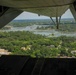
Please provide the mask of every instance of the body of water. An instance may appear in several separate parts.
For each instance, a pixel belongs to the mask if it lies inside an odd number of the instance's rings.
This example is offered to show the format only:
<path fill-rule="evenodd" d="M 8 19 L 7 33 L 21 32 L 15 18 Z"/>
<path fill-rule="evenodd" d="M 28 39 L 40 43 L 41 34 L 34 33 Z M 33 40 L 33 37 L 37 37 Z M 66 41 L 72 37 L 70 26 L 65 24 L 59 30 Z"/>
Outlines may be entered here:
<path fill-rule="evenodd" d="M 44 35 L 49 37 L 58 37 L 58 36 L 61 36 L 64 35 L 64 36 L 76 36 L 76 33 L 75 32 L 74 33 L 62 33 L 62 32 L 59 32 L 53 29 L 52 30 L 36 30 L 37 27 L 40 26 L 40 25 L 32 25 L 32 26 L 27 26 L 27 27 L 13 27 L 11 29 L 8 29 L 8 30 L 1 30 L 1 31 L 30 31 L 33 32 L 34 34 L 41 34 L 41 35 Z M 43 25 L 43 26 L 49 26 L 49 25 Z M 42 25 L 41 25 L 42 26 Z"/>

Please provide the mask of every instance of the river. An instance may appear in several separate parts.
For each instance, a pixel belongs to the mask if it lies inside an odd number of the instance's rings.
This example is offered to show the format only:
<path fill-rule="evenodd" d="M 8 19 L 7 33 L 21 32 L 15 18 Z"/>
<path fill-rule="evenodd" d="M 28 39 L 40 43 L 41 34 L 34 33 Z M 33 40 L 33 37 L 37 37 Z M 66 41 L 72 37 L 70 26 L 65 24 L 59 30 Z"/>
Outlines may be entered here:
<path fill-rule="evenodd" d="M 49 30 L 37 30 L 36 28 L 41 25 L 31 25 L 33 26 L 21 27 L 12 27 L 11 29 L 5 30 L 0 30 L 3 31 L 30 31 L 34 33 L 35 34 L 39 34 L 44 35 L 50 37 L 56 37 L 64 35 L 67 36 L 71 36 L 72 38 L 72 36 L 76 37 L 76 33 L 75 32 L 73 33 L 64 33 L 53 30 L 55 29 Z M 47 25 L 42 25 L 45 26 L 49 26 Z M 53 34 L 55 35 L 52 35 Z"/>

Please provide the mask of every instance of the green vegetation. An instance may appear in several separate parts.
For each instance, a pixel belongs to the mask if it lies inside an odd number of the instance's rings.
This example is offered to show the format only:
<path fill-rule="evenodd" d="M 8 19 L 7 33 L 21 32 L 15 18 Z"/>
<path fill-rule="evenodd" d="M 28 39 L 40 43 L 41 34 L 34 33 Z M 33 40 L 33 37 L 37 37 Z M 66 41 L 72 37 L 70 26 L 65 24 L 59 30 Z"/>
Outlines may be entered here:
<path fill-rule="evenodd" d="M 50 21 L 49 20 L 45 21 L 44 25 L 50 25 L 48 26 L 44 27 L 46 26 L 37 27 L 37 29 L 42 30 L 47 30 L 56 29 L 54 30 L 66 33 L 71 32 L 76 32 L 76 22 L 72 19 L 64 20 L 66 19 L 62 20 L 61 21 L 59 27 L 59 29 L 56 28 L 56 25 L 55 25 Z"/>
<path fill-rule="evenodd" d="M 31 25 L 47 25 L 54 24 L 50 21 L 52 20 L 45 19 L 47 20 L 43 19 L 45 20 L 41 19 L 41 20 L 36 19 L 38 20 L 15 20 L 9 23 L 8 25 L 15 27 L 23 27 Z"/>
<path fill-rule="evenodd" d="M 38 20 L 15 20 L 9 23 L 7 26 L 16 27 L 24 27 L 34 25 L 39 25 L 42 27 L 37 27 L 37 29 L 42 30 L 46 30 L 55 29 L 55 30 L 67 33 L 68 32 L 76 32 L 76 21 L 75 23 L 74 19 L 62 19 L 60 23 L 59 30 L 56 29 L 56 25 L 54 25 L 54 23 L 49 19 L 40 19 L 42 20 L 36 19 Z M 42 25 L 50 25 L 45 27 L 43 26 L 40 25 Z M 54 20 L 55 22 L 55 19 Z M 5 29 L 5 28 L 4 27 L 4 29 Z"/>
<path fill-rule="evenodd" d="M 56 37 L 50 37 L 50 38 L 45 36 L 33 34 L 32 32 L 26 31 L 28 32 L 22 31 L 17 31 L 13 32 L 11 31 L 9 32 L 0 32 L 0 48 L 2 49 L 9 50 L 7 51 L 12 52 L 13 55 L 30 55 L 32 57 L 36 57 L 40 58 L 41 57 L 47 58 L 56 57 L 65 57 L 63 56 L 70 57 L 74 57 L 72 56 L 76 57 L 76 37 L 68 37 L 64 36 Z M 56 30 L 56 25 L 54 25 L 52 21 L 48 19 L 47 20 L 45 19 L 43 20 L 15 20 L 11 22 L 4 28 L 1 30 L 6 30 L 11 28 L 12 27 L 24 27 L 32 25 L 39 25 L 41 26 L 37 27 L 37 31 L 38 29 L 41 30 L 50 30 L 52 29 Z M 76 24 L 74 20 L 72 19 L 68 19 L 70 20 L 63 19 L 63 21 L 62 19 L 59 27 L 59 31 L 58 29 L 57 31 L 68 33 L 66 32 L 76 32 Z M 42 26 L 44 25 L 49 25 L 47 26 Z M 53 36 L 54 36 L 53 32 L 52 35 Z"/>
<path fill-rule="evenodd" d="M 76 24 L 72 23 L 73 24 L 67 24 L 61 25 L 63 24 L 60 25 L 59 30 L 56 31 L 59 31 L 66 33 L 71 32 L 76 32 Z"/>
<path fill-rule="evenodd" d="M 27 31 L 28 32 L 22 31 L 17 31 L 15 32 L 0 32 L 0 48 L 5 49 L 11 52 L 13 53 L 11 54 L 18 55 L 30 55 L 32 57 L 40 57 L 38 58 L 42 57 L 46 58 L 57 57 L 61 57 L 65 56 L 70 57 L 75 56 L 76 58 L 76 52 L 75 54 L 76 50 L 76 38 L 74 37 L 68 37 L 64 36 L 58 37 L 52 37 L 48 38 L 44 36 L 40 35 L 37 34 L 37 35 Z"/>
<path fill-rule="evenodd" d="M 38 25 L 37 29 L 40 30 L 49 30 L 54 29 L 54 26 L 53 26 L 49 25 L 51 26 L 47 26 L 45 27 L 43 26 L 39 27 Z"/>

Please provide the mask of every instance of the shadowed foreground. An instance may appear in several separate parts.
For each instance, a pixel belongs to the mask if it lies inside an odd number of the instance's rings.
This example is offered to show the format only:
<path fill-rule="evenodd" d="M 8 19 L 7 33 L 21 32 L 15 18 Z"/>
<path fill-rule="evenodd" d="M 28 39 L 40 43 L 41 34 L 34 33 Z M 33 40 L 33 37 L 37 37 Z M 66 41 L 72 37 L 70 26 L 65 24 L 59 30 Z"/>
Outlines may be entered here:
<path fill-rule="evenodd" d="M 11 56 L 7 55 L 9 56 L 3 55 L 5 56 L 1 56 L 0 59 L 0 75 L 76 75 L 76 59 L 74 58 L 65 58 L 67 59 L 63 58 L 32 58 L 28 56 L 24 56 L 14 55 L 9 55 Z"/>

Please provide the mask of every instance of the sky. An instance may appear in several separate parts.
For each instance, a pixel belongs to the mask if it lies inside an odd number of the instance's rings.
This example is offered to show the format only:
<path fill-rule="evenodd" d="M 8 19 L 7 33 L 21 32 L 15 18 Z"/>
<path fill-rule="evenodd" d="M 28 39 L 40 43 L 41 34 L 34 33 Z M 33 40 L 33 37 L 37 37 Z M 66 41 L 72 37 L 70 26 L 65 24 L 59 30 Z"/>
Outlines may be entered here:
<path fill-rule="evenodd" d="M 38 14 L 28 12 L 24 12 L 22 13 L 18 16 L 14 19 L 16 20 L 23 19 L 51 19 L 49 17 L 45 16 L 38 16 Z M 73 18 L 73 17 L 69 9 L 62 15 L 62 18 Z"/>

